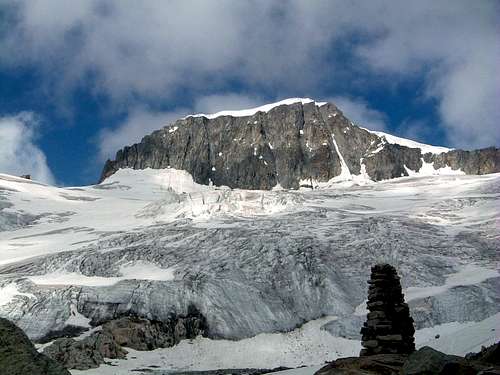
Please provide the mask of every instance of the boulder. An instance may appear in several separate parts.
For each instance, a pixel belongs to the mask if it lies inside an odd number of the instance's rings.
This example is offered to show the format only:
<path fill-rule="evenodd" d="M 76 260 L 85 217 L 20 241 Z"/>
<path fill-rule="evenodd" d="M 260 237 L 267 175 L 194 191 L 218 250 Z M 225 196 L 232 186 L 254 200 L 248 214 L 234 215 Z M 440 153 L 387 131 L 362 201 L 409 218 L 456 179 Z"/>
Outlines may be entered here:
<path fill-rule="evenodd" d="M 71 369 L 85 370 L 98 367 L 105 362 L 105 358 L 113 359 L 120 358 L 125 358 L 127 351 L 115 342 L 112 336 L 105 332 L 97 332 L 81 340 L 76 340 L 72 338 L 61 338 L 54 341 L 51 345 L 44 349 L 43 353 L 58 362 L 66 368 Z"/>
<path fill-rule="evenodd" d="M 423 347 L 410 355 L 404 364 L 401 370 L 401 375 L 475 375 L 480 373 L 485 374 L 500 374 L 500 368 L 484 363 L 477 361 L 469 361 L 462 357 L 445 354 L 429 347 Z"/>
<path fill-rule="evenodd" d="M 113 359 L 126 357 L 127 351 L 122 347 L 126 347 L 142 351 L 168 347 L 178 344 L 182 339 L 192 339 L 204 333 L 206 328 L 206 320 L 194 307 L 190 307 L 188 316 L 173 316 L 165 322 L 155 321 L 133 316 L 123 317 L 104 323 L 101 330 L 93 333 L 89 336 L 79 340 L 71 338 L 61 338 L 56 340 L 49 346 L 44 349 L 44 354 L 60 363 L 66 368 L 82 370 L 98 367 L 105 362 L 105 358 Z"/>
<path fill-rule="evenodd" d="M 32 343 L 22 330 L 7 319 L 0 318 L 0 375 L 70 375 L 70 373 L 54 360 L 38 352 Z"/>
<path fill-rule="evenodd" d="M 314 375 L 386 375 L 399 375 L 402 366 L 407 358 L 407 355 L 395 354 L 378 354 L 380 355 L 375 355 L 359 357 L 354 357 L 342 358 L 330 363 L 316 372 Z"/>

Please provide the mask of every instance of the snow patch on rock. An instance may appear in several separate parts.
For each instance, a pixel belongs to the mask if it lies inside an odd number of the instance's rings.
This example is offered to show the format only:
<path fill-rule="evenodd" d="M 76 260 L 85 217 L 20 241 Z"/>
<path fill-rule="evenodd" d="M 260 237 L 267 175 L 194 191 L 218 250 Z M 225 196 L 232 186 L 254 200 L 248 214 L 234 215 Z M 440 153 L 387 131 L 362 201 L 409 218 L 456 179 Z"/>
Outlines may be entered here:
<path fill-rule="evenodd" d="M 196 114 L 190 115 L 184 118 L 193 117 L 204 117 L 208 119 L 212 119 L 223 116 L 242 117 L 251 116 L 259 112 L 268 112 L 274 108 L 283 105 L 290 105 L 296 103 L 303 103 L 301 104 L 314 103 L 317 107 L 327 104 L 326 102 L 317 102 L 312 99 L 308 98 L 289 98 L 280 101 L 249 109 L 235 110 L 232 111 L 230 110 L 223 111 L 212 114 Z"/>

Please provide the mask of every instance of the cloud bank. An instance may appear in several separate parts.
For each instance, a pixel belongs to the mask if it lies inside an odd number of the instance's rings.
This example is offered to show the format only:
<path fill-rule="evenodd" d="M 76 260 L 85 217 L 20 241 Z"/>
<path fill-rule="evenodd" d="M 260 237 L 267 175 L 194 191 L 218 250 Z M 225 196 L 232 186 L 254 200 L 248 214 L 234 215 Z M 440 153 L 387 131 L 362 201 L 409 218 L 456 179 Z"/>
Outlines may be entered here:
<path fill-rule="evenodd" d="M 252 90 L 312 92 L 320 88 L 327 73 L 334 79 L 351 80 L 359 85 L 376 83 L 386 88 L 418 79 L 425 91 L 414 95 L 436 104 L 436 109 L 452 147 L 479 147 L 500 143 L 498 128 L 500 108 L 495 102 L 500 96 L 500 77 L 497 66 L 500 62 L 499 26 L 498 17 L 500 6 L 497 1 L 442 0 L 401 1 L 321 0 L 256 1 L 206 0 L 155 2 L 80 0 L 29 0 L 3 1 L 0 5 L 8 10 L 9 26 L 1 39 L 0 60 L 7 66 L 33 65 L 43 70 L 46 81 L 62 96 L 76 87 L 89 84 L 95 92 L 107 94 L 115 101 L 129 101 L 133 98 L 168 101 L 187 89 L 205 95 L 216 92 L 235 79 Z"/>
<path fill-rule="evenodd" d="M 193 108 L 181 108 L 174 111 L 165 112 L 152 110 L 147 108 L 134 108 L 123 122 L 113 129 L 104 129 L 100 132 L 98 137 L 99 161 L 101 162 L 114 157 L 117 150 L 140 141 L 144 135 L 148 134 L 190 114 L 204 113 L 207 114 L 214 113 L 224 110 L 235 110 L 255 107 L 263 103 L 259 99 L 244 95 L 230 94 L 219 94 L 200 97 L 195 102 Z"/>
<path fill-rule="evenodd" d="M 50 184 L 54 184 L 54 178 L 47 164 L 47 160 L 45 155 L 35 143 L 37 134 L 38 123 L 35 117 L 32 113 L 21 113 L 15 116 L 0 117 L 0 173 L 5 173 L 14 175 L 18 175 L 30 174 L 33 179 Z"/>
<path fill-rule="evenodd" d="M 370 130 L 382 131 L 387 130 L 387 124 L 386 126 L 387 119 L 385 114 L 372 108 L 363 100 L 358 98 L 338 97 L 334 97 L 327 100 L 336 105 L 343 113 L 347 117 L 357 125 L 364 127 Z"/>

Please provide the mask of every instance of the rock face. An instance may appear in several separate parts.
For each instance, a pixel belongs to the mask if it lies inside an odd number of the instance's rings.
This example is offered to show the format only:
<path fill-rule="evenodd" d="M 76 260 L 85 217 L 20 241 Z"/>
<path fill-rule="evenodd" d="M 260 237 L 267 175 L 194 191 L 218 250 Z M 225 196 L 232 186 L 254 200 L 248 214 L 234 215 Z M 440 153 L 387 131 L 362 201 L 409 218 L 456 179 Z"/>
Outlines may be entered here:
<path fill-rule="evenodd" d="M 84 370 L 97 367 L 107 359 L 125 358 L 127 351 L 122 347 L 126 347 L 142 351 L 168 347 L 178 344 L 182 339 L 192 339 L 204 333 L 206 328 L 206 320 L 198 311 L 191 307 L 188 316 L 172 317 L 165 322 L 153 321 L 137 317 L 124 317 L 110 321 L 102 325 L 102 329 L 80 340 L 69 338 L 61 338 L 54 341 L 51 345 L 44 349 L 44 354 L 58 362 L 68 369 Z"/>
<path fill-rule="evenodd" d="M 483 362 L 478 361 L 468 360 L 458 356 L 447 355 L 429 347 L 423 347 L 408 357 L 401 370 L 401 374 L 408 375 L 436 374 L 445 375 L 453 375 L 462 374 L 466 375 L 481 374 L 488 375 L 500 374 L 500 368 Z"/>
<path fill-rule="evenodd" d="M 278 184 L 285 188 L 297 188 L 301 185 L 327 181 L 335 177 L 346 178 L 355 175 L 367 176 L 374 181 L 406 176 L 412 171 L 418 172 L 424 163 L 432 163 L 435 169 L 449 166 L 453 170 L 460 170 L 468 174 L 486 174 L 500 171 L 500 150 L 495 148 L 472 151 L 455 150 L 439 153 L 424 153 L 421 148 L 389 143 L 384 135 L 377 134 L 356 126 L 332 103 L 321 104 L 296 102 L 292 104 L 279 105 L 266 112 L 260 111 L 252 115 L 237 117 L 227 115 L 211 118 L 200 116 L 192 116 L 179 120 L 143 138 L 141 142 L 118 151 L 114 160 L 107 161 L 102 172 L 101 181 L 121 168 L 143 169 L 148 168 L 174 168 L 188 171 L 197 183 L 221 185 L 237 188 L 269 190 Z"/>
<path fill-rule="evenodd" d="M 194 311 L 186 317 L 173 317 L 165 322 L 155 321 L 150 321 L 146 319 L 133 317 L 126 317 L 111 321 L 103 325 L 103 331 L 109 333 L 117 344 L 137 350 L 151 350 L 159 348 L 170 347 L 177 344 L 184 339 L 192 339 L 204 333 L 206 328 L 206 323 L 204 318 L 198 311 Z"/>
<path fill-rule="evenodd" d="M 477 353 L 470 353 L 465 357 L 470 360 L 476 360 L 497 365 L 500 365 L 500 342 L 497 343 L 489 347 L 482 347 L 481 351 Z"/>
<path fill-rule="evenodd" d="M 380 264 L 372 267 L 369 283 L 368 300 L 367 305 L 369 312 L 367 316 L 367 320 L 361 330 L 363 348 L 360 354 L 362 356 L 378 354 L 407 354 L 412 353 L 415 349 L 413 320 L 410 316 L 408 305 L 404 301 L 400 282 L 395 268 L 388 264 Z"/>
<path fill-rule="evenodd" d="M 45 375 L 70 375 L 70 373 L 55 361 L 37 352 L 34 346 L 22 330 L 8 320 L 0 317 L 0 375 L 24 375 L 28 374 Z"/>
<path fill-rule="evenodd" d="M 59 363 L 67 369 L 71 369 L 84 370 L 97 367 L 105 362 L 105 358 L 112 359 L 125 358 L 127 351 L 117 344 L 109 333 L 105 332 L 98 332 L 81 340 L 76 340 L 72 338 L 61 338 L 54 341 L 51 345 L 44 349 L 43 353 Z"/>

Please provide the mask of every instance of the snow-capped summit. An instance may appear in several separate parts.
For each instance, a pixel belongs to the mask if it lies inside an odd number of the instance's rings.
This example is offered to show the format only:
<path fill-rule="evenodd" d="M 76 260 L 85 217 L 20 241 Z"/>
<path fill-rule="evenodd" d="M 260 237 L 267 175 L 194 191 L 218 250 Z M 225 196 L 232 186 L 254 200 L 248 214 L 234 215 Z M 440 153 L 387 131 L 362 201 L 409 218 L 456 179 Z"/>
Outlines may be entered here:
<path fill-rule="evenodd" d="M 226 110 L 211 114 L 196 114 L 185 117 L 204 117 L 208 119 L 212 119 L 223 116 L 240 117 L 245 117 L 252 116 L 259 112 L 268 112 L 272 109 L 279 106 L 285 105 L 289 105 L 299 103 L 304 104 L 313 103 L 317 106 L 321 106 L 328 103 L 326 102 L 317 102 L 312 99 L 308 98 L 289 98 L 276 102 L 267 104 L 257 107 L 248 109 L 238 110 Z"/>
<path fill-rule="evenodd" d="M 453 150 L 441 147 L 427 145 L 379 132 L 370 131 L 355 125 L 332 103 L 318 102 L 308 98 L 293 98 L 251 109 L 234 111 L 224 111 L 213 114 L 199 114 L 186 117 L 143 138 L 141 142 L 118 151 L 114 161 L 108 160 L 103 170 L 101 181 L 121 168 L 143 169 L 149 167 L 158 169 L 171 167 L 189 172 L 196 183 L 247 189 L 270 190 L 277 186 L 295 189 L 303 185 L 320 185 L 341 181 L 361 179 L 376 181 L 417 174 L 486 174 L 500 171 L 500 150 L 495 148 L 472 151 Z"/>

